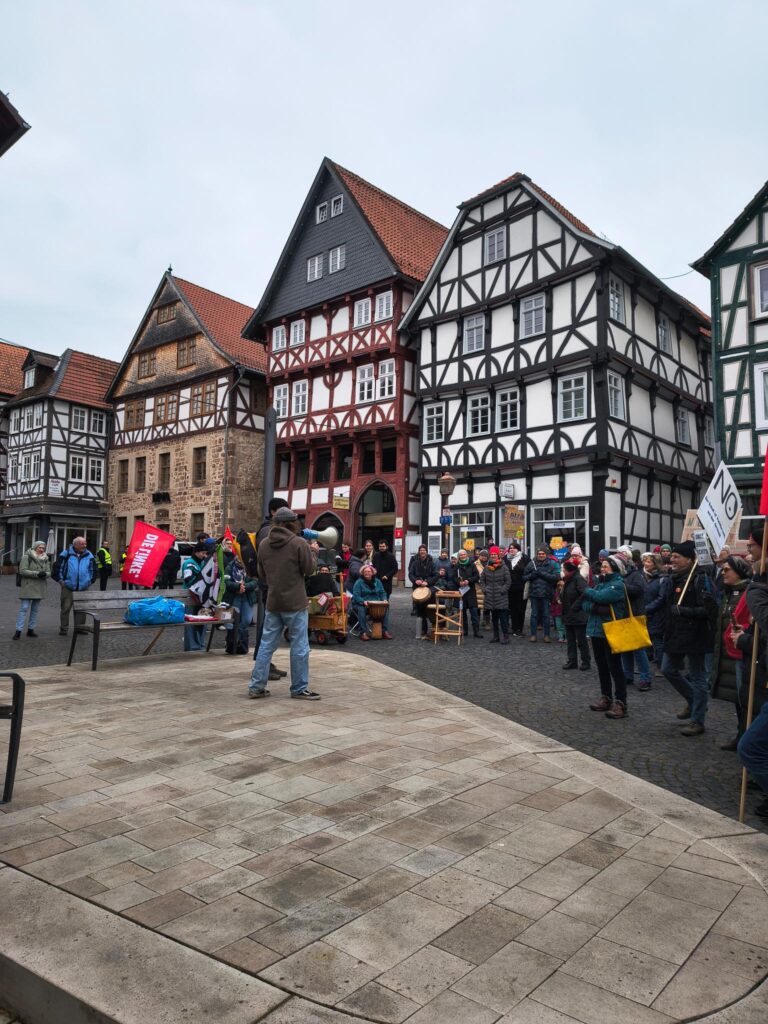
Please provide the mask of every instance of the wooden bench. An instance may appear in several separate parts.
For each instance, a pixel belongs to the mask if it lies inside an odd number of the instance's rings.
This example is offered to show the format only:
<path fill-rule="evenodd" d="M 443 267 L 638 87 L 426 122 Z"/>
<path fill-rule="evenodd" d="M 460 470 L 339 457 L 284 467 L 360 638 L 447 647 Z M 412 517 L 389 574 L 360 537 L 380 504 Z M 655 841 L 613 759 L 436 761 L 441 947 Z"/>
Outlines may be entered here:
<path fill-rule="evenodd" d="M 142 653 L 143 657 L 150 653 L 166 628 L 176 628 L 196 624 L 188 622 L 138 626 L 124 622 L 123 615 L 131 603 L 160 596 L 184 602 L 186 595 L 184 590 L 162 590 L 132 591 L 86 591 L 73 593 L 74 629 L 67 665 L 71 666 L 79 634 L 92 634 L 92 671 L 97 670 L 100 637 L 103 632 L 117 632 L 144 629 L 155 629 L 155 634 Z M 210 650 L 215 628 L 222 621 L 211 619 L 206 651 Z M 237 628 L 237 612 L 235 608 L 233 628 Z M 210 623 L 202 622 L 203 628 Z"/>

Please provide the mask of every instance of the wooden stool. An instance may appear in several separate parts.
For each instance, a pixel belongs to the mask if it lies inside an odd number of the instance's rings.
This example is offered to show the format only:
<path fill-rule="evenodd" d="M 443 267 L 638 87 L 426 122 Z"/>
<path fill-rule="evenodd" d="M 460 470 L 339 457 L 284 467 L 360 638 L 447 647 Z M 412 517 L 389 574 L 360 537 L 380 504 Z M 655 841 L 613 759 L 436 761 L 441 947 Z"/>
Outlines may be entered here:
<path fill-rule="evenodd" d="M 462 620 L 463 601 L 462 594 L 458 591 L 437 590 L 434 595 L 435 607 L 435 617 L 434 640 L 435 644 L 441 638 L 456 638 L 459 646 L 463 635 Z M 446 606 L 451 601 L 457 602 L 451 611 Z"/>

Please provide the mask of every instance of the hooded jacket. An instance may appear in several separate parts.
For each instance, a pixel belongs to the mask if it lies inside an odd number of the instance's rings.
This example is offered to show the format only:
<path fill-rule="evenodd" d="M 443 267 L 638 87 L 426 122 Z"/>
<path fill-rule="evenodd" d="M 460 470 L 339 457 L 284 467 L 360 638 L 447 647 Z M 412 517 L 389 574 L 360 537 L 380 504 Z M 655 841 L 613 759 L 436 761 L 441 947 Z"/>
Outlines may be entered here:
<path fill-rule="evenodd" d="M 494 565 L 489 562 L 482 574 L 479 582 L 484 598 L 484 609 L 491 611 L 508 610 L 508 595 L 510 584 L 510 573 L 508 567 L 502 560 Z"/>
<path fill-rule="evenodd" d="M 673 655 L 704 654 L 713 650 L 715 620 L 717 608 L 713 585 L 702 568 L 696 566 L 691 572 L 690 568 L 670 573 L 667 595 L 665 627 L 663 643 L 665 654 Z M 690 574 L 690 583 L 685 587 Z"/>
<path fill-rule="evenodd" d="M 533 599 L 544 599 L 551 602 L 557 581 L 560 577 L 560 565 L 548 558 L 542 562 L 538 560 L 530 561 L 526 566 L 524 572 L 524 580 L 530 584 L 529 591 L 529 597 Z"/>
<path fill-rule="evenodd" d="M 39 572 L 45 572 L 49 577 L 51 570 L 50 561 L 48 555 L 44 553 L 40 558 L 33 547 L 24 553 L 19 566 L 19 572 L 21 576 L 21 585 L 18 597 L 23 600 L 27 599 L 38 600 L 46 597 L 47 578 L 43 579 L 39 578 Z"/>
<path fill-rule="evenodd" d="M 258 544 L 258 570 L 260 579 L 265 581 L 268 591 L 266 608 L 268 612 L 283 613 L 306 611 L 308 604 L 305 583 L 305 578 L 315 572 L 316 566 L 315 555 L 306 540 L 284 525 L 273 524 L 264 540 Z"/>

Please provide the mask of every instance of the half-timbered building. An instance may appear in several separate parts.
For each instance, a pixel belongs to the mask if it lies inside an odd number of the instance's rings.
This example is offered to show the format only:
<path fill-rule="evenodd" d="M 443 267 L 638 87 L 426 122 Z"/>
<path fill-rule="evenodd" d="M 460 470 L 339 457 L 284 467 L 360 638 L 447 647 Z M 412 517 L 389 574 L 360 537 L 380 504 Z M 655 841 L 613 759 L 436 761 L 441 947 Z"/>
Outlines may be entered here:
<path fill-rule="evenodd" d="M 226 526 L 253 528 L 260 522 L 263 468 L 266 358 L 263 346 L 240 337 L 254 309 L 173 275 L 170 269 L 164 274 L 107 394 L 115 412 L 114 440 L 109 459 L 111 533 L 114 543 L 122 550 L 136 520 L 144 520 L 189 540 L 202 530 L 213 533 Z"/>
<path fill-rule="evenodd" d="M 763 467 L 768 443 L 768 185 L 767 181 L 753 198 L 703 256 L 691 265 L 710 280 L 712 308 L 712 349 L 715 399 L 715 430 L 722 460 L 727 464 L 739 489 L 743 503 L 742 536 L 747 536 L 750 520 L 758 516 Z"/>
<path fill-rule="evenodd" d="M 10 416 L 7 408 L 8 402 L 15 398 L 22 390 L 24 382 L 23 366 L 30 352 L 28 348 L 10 342 L 0 341 L 0 536 L 3 542 L 3 562 L 10 560 L 11 548 L 11 532 L 6 519 L 5 504 L 7 497 L 8 435 Z"/>
<path fill-rule="evenodd" d="M 245 331 L 246 337 L 262 340 L 268 346 L 270 394 L 277 416 L 276 496 L 284 497 L 311 527 L 335 526 L 346 541 L 357 547 L 367 539 L 385 539 L 401 559 L 404 534 L 419 527 L 418 428 L 414 352 L 398 340 L 397 324 L 446 239 L 447 229 L 327 158 L 320 167 L 263 296 Z"/>
<path fill-rule="evenodd" d="M 67 546 L 76 535 L 83 534 L 94 552 L 103 538 L 106 519 L 106 465 L 112 415 L 104 396 L 118 363 L 67 348 L 61 358 L 30 350 L 21 366 L 22 386 L 15 398 L 7 403 L 8 429 L 8 464 L 4 513 L 10 532 L 11 559 L 16 562 L 36 538 L 46 541 L 52 529 L 57 552 Z"/>
<path fill-rule="evenodd" d="M 694 506 L 712 463 L 712 445 L 708 318 L 657 278 L 622 248 L 597 235 L 525 175 L 518 173 L 461 205 L 448 240 L 400 326 L 419 347 L 417 392 L 421 406 L 422 533 L 439 534 L 442 502 L 436 479 L 447 470 L 459 481 L 451 500 L 453 549 L 465 541 L 509 540 L 522 530 L 529 548 L 556 537 L 579 542 L 590 552 L 628 542 L 642 547 L 678 536 L 686 510 Z"/>

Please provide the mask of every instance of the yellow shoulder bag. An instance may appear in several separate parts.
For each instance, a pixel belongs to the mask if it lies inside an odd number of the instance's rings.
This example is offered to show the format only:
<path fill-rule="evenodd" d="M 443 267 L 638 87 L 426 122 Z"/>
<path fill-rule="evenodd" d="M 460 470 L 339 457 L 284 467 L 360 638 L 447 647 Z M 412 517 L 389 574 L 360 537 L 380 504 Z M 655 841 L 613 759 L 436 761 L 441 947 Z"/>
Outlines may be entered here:
<path fill-rule="evenodd" d="M 604 633 L 612 653 L 617 654 L 632 652 L 652 646 L 651 640 L 648 632 L 646 616 L 634 616 L 625 585 L 624 587 L 629 616 L 623 619 L 617 619 L 611 604 L 610 609 L 613 621 L 603 623 Z"/>

